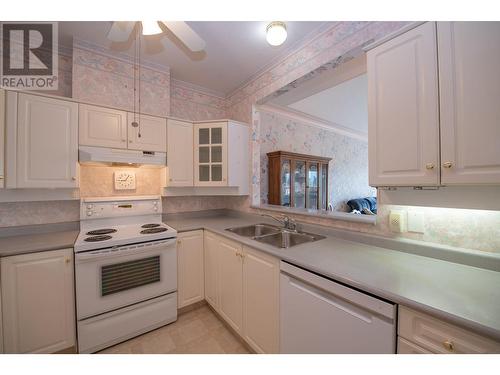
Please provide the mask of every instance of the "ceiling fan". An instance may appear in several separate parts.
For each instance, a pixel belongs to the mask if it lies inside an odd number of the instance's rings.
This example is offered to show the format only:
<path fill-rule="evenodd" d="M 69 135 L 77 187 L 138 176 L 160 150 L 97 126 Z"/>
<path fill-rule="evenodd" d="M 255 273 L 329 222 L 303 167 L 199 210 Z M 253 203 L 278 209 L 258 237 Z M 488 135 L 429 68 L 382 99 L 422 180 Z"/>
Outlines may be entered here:
<path fill-rule="evenodd" d="M 126 42 L 136 26 L 141 28 L 142 35 L 152 35 L 164 33 L 160 25 L 162 25 L 168 29 L 188 48 L 192 51 L 196 52 L 204 50 L 206 43 L 191 27 L 184 22 L 180 21 L 114 21 L 106 38 L 114 42 Z M 141 25 L 136 25 L 138 23 Z"/>

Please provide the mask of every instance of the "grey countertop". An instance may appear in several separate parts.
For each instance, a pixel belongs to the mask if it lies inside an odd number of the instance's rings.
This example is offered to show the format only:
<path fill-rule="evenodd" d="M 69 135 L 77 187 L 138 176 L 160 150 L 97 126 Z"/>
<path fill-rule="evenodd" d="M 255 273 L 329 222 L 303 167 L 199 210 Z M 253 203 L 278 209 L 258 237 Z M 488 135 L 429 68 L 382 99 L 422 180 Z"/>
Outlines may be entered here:
<path fill-rule="evenodd" d="M 329 236 L 322 240 L 285 249 L 280 249 L 228 232 L 226 228 L 262 222 L 272 223 L 263 217 L 239 216 L 169 217 L 165 216 L 164 222 L 181 232 L 198 229 L 206 229 L 223 236 L 275 256 L 283 260 L 393 302 L 423 311 L 500 341 L 500 272 L 453 262 L 380 247 L 331 236 L 323 227 L 304 226 L 304 230 Z"/>
<path fill-rule="evenodd" d="M 79 222 L 36 225 L 22 227 L 4 228 L 0 229 L 0 257 L 10 256 L 36 252 L 46 251 L 67 248 L 72 248 L 79 233 Z"/>

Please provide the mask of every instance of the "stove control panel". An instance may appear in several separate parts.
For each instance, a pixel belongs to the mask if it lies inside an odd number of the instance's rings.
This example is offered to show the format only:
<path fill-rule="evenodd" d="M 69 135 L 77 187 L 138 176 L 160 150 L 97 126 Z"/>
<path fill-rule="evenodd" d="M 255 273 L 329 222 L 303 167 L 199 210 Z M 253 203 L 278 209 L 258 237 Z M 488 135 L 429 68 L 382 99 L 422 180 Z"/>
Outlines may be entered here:
<path fill-rule="evenodd" d="M 131 197 L 127 199 L 119 197 L 106 199 L 100 198 L 86 198 L 81 200 L 80 220 L 83 220 L 120 217 L 157 214 L 161 214 L 162 210 L 161 201 L 161 197 Z"/>

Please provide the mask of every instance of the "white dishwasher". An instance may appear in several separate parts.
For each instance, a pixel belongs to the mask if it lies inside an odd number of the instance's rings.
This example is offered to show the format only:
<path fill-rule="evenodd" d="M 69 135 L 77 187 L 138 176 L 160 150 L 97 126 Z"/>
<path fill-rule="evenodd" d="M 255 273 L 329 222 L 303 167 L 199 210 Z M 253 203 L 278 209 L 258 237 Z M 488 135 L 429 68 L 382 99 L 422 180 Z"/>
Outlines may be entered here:
<path fill-rule="evenodd" d="M 382 353 L 394 354 L 396 350 L 396 305 L 364 293 L 282 261 L 280 265 L 280 352 L 287 353 Z"/>

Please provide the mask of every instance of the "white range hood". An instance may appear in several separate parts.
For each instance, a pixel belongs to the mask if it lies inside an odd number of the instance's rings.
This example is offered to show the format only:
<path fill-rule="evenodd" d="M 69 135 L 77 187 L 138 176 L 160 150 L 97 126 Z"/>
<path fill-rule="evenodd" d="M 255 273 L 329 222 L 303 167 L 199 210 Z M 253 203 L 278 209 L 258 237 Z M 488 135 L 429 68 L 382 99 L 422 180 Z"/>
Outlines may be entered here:
<path fill-rule="evenodd" d="M 127 150 L 102 147 L 79 146 L 79 162 L 82 164 L 95 164 L 95 163 L 111 165 L 116 164 L 139 165 L 150 165 L 160 167 L 166 166 L 166 153 L 162 152 Z"/>

